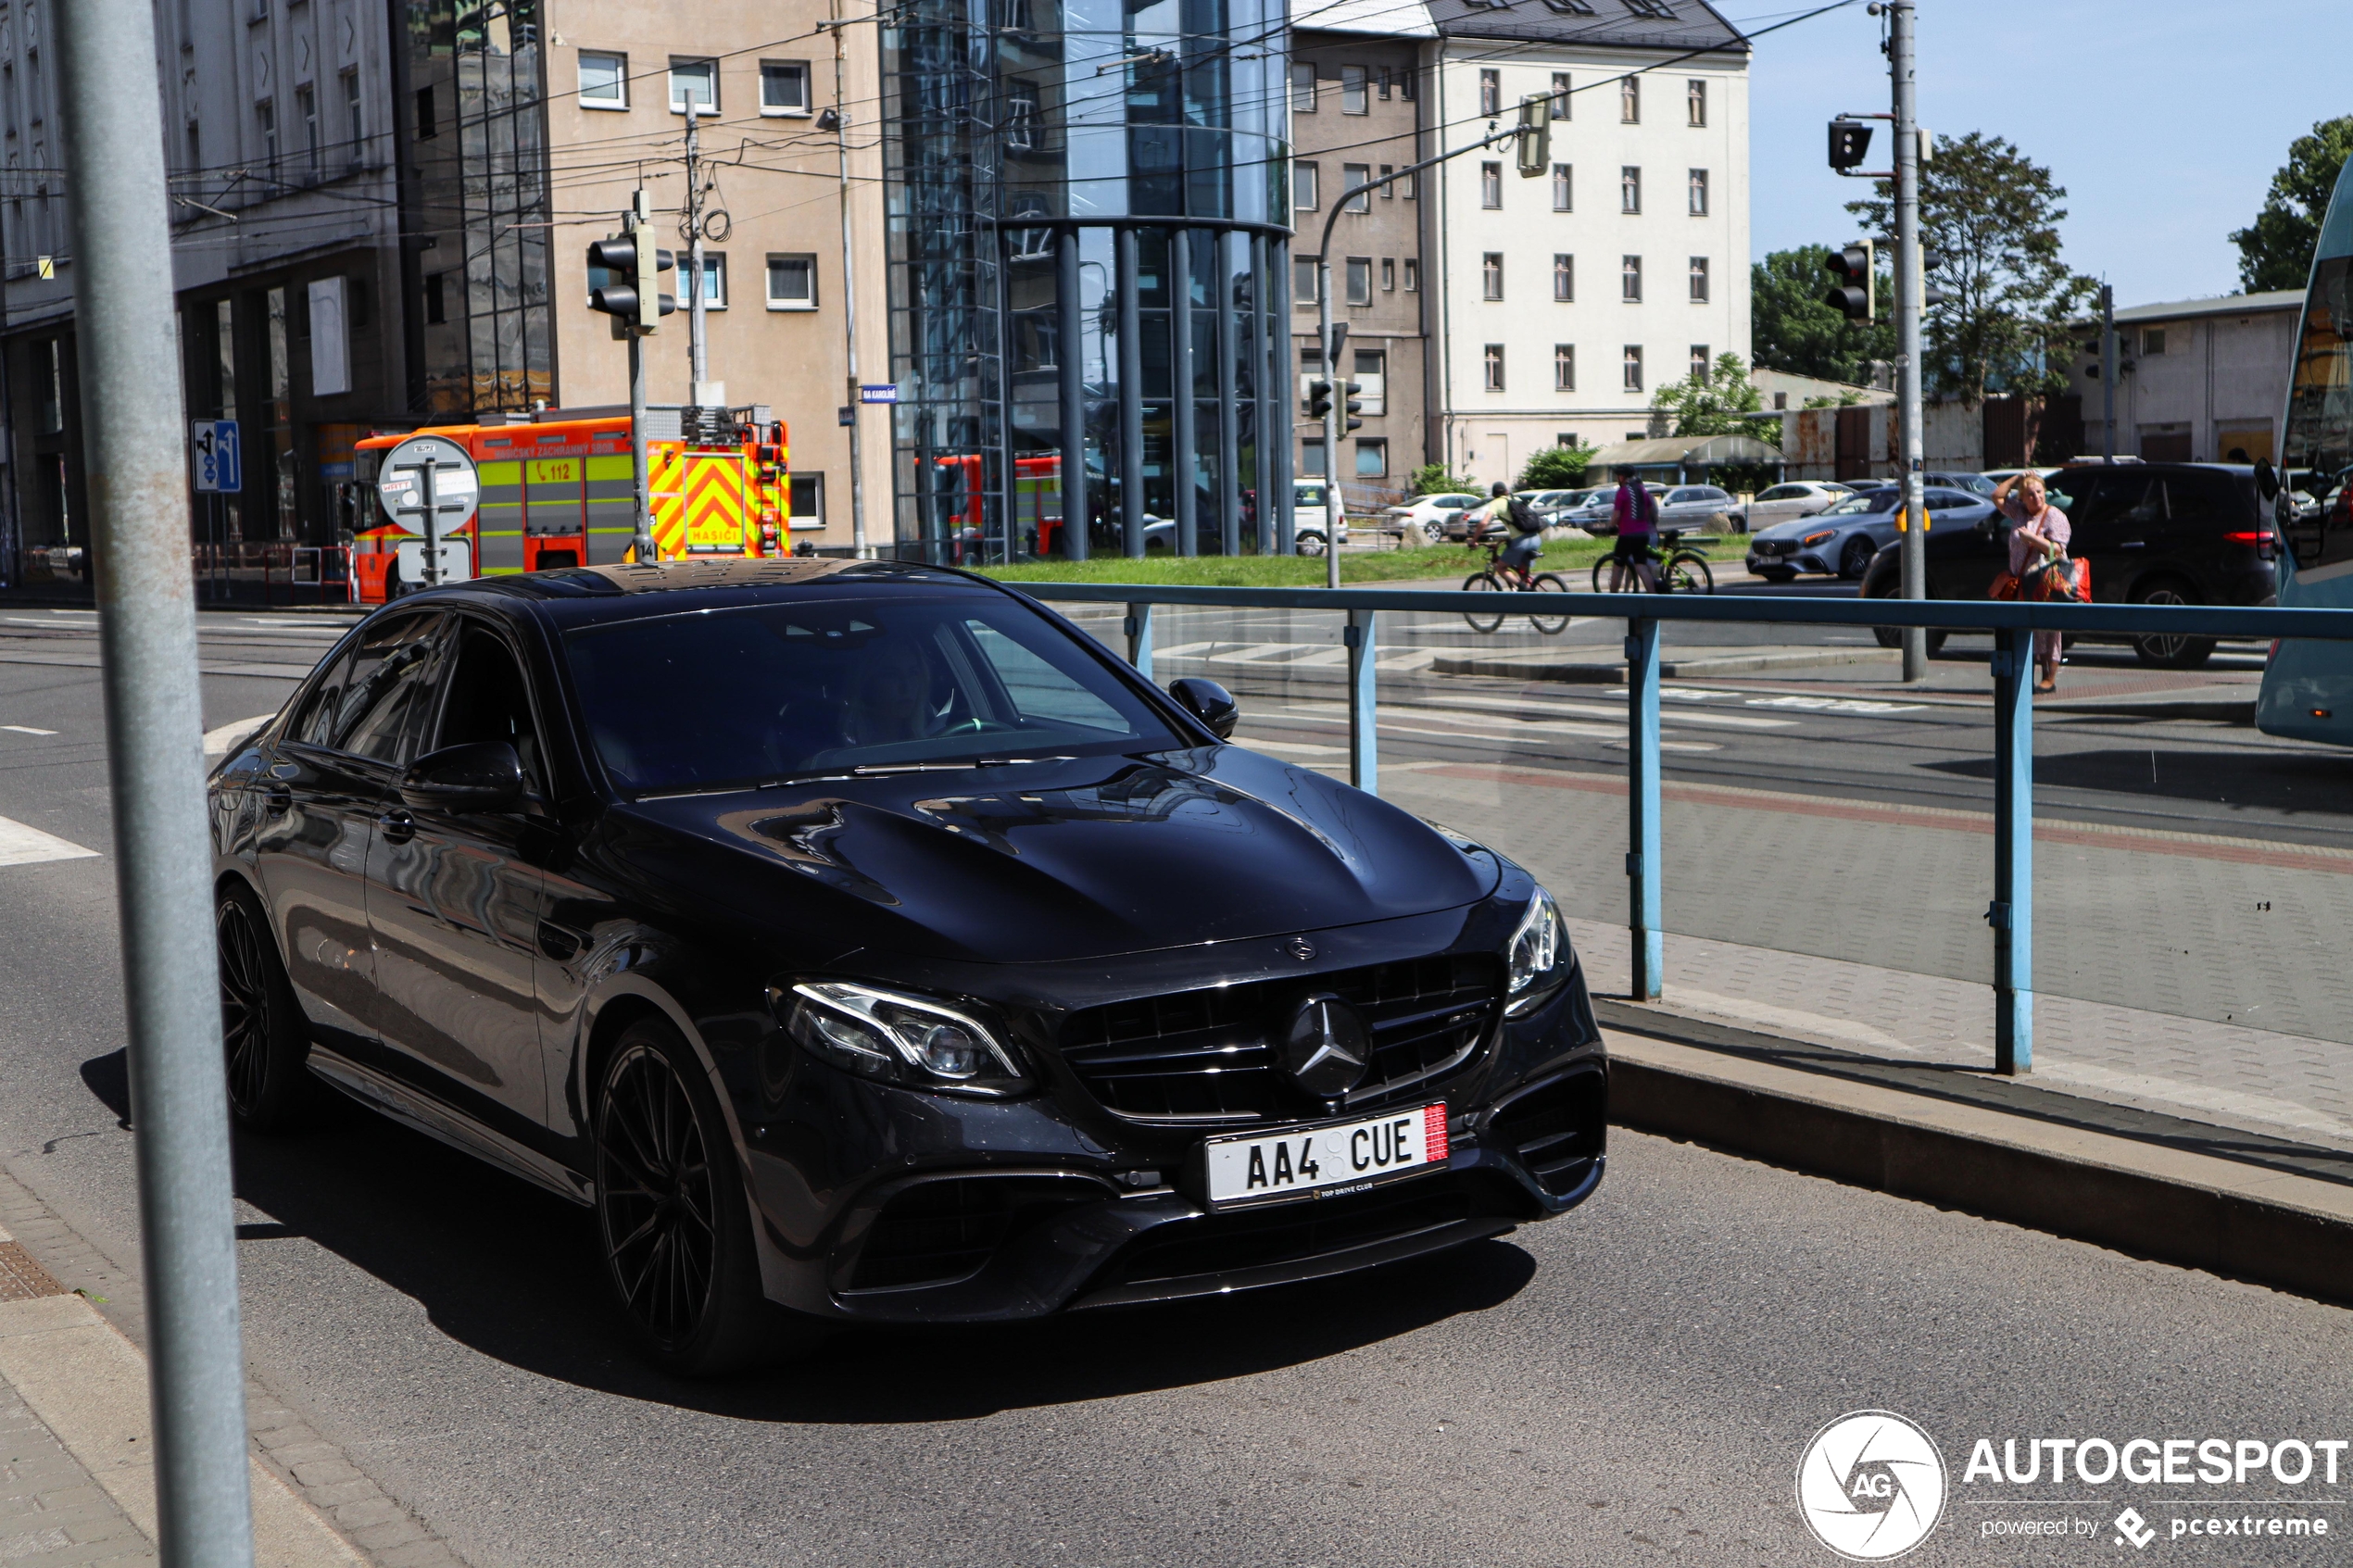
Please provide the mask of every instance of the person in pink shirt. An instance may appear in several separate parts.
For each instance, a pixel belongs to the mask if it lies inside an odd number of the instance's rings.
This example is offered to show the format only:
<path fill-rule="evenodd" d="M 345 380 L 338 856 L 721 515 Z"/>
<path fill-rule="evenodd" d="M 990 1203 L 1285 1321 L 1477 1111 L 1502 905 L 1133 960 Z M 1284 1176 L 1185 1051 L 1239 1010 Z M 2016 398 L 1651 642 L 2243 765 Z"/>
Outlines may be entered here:
<path fill-rule="evenodd" d="M 1996 488 L 1993 501 L 2005 516 L 2015 524 L 2007 537 L 2009 571 L 2022 583 L 2033 567 L 2065 556 L 2071 534 L 2069 520 L 2063 510 L 2049 505 L 2043 477 L 2031 470 L 2003 481 Z M 2061 637 L 2057 632 L 2036 632 L 2034 638 L 2034 656 L 2044 673 L 2035 689 L 2043 693 L 2055 692 L 2057 672 L 2061 658 Z"/>
<path fill-rule="evenodd" d="M 1637 477 L 1622 475 L 1613 501 L 1613 520 L 1615 530 L 1611 593 L 1623 591 L 1629 571 L 1646 593 L 1656 591 L 1655 574 L 1650 555 L 1657 513 L 1655 501 Z"/>

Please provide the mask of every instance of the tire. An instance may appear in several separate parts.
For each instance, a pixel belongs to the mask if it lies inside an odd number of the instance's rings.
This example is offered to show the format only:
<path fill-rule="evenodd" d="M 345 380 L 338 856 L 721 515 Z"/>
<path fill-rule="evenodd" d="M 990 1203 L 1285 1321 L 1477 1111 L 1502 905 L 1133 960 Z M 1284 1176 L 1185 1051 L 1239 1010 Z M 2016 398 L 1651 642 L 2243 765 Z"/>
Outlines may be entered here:
<path fill-rule="evenodd" d="M 1295 536 L 1295 552 L 1302 557 L 1321 557 L 1325 552 L 1325 541 L 1320 533 L 1306 533 Z"/>
<path fill-rule="evenodd" d="M 1444 532 L 1442 525 L 1434 521 L 1422 524 L 1422 530 L 1428 544 L 1435 545 L 1444 542 Z"/>
<path fill-rule="evenodd" d="M 1878 551 L 1868 535 L 1858 535 L 1847 544 L 1842 554 L 1839 575 L 1842 580 L 1859 582 L 1868 571 Z"/>
<path fill-rule="evenodd" d="M 1532 624 L 1541 634 L 1554 635 L 1566 630 L 1572 619 L 1567 615 L 1535 614 L 1529 617 Z M 1534 590 L 1541 593 L 1567 593 L 1567 584 L 1555 573 L 1544 572 L 1535 575 Z"/>
<path fill-rule="evenodd" d="M 238 882 L 222 890 L 216 903 L 216 931 L 226 1078 L 232 1116 L 240 1127 L 260 1133 L 283 1131 L 301 1124 L 318 1105 L 307 1064 L 309 1047 L 306 1022 L 283 966 L 260 901 L 249 887 Z"/>
<path fill-rule="evenodd" d="M 1711 571 L 1705 560 L 1693 552 L 1680 552 L 1672 557 L 1660 576 L 1661 592 L 1712 595 L 1714 588 Z"/>
<path fill-rule="evenodd" d="M 596 1205 L 606 1283 L 645 1355 L 663 1370 L 681 1377 L 708 1377 L 747 1367 L 762 1349 L 772 1311 L 761 1290 L 748 1202 L 731 1139 L 700 1062 L 667 1021 L 645 1017 L 625 1027 L 596 1087 Z"/>
<path fill-rule="evenodd" d="M 2145 664 L 2166 669 L 2193 669 L 2202 667 L 2209 660 L 2217 646 L 2215 639 L 2175 634 L 2163 634 L 2135 638 L 2133 645 L 2137 658 Z M 2185 606 L 2198 604 L 2199 600 L 2181 583 L 2166 582 L 2135 592 L 2133 602 L 2151 605 Z"/>
<path fill-rule="evenodd" d="M 1902 628 L 1891 627 L 1873 627 L 1874 639 L 1881 647 L 1899 650 L 1903 645 Z M 1940 652 L 1945 644 L 1949 633 L 1945 629 L 1931 628 L 1927 630 L 1925 650 L 1931 657 Z"/>
<path fill-rule="evenodd" d="M 1466 593 L 1504 593 L 1510 591 L 1493 573 L 1482 571 L 1467 577 L 1462 586 Z M 1484 633 L 1491 633 L 1499 629 L 1504 617 L 1501 610 L 1491 612 L 1465 612 L 1465 620 L 1473 630 Z"/>

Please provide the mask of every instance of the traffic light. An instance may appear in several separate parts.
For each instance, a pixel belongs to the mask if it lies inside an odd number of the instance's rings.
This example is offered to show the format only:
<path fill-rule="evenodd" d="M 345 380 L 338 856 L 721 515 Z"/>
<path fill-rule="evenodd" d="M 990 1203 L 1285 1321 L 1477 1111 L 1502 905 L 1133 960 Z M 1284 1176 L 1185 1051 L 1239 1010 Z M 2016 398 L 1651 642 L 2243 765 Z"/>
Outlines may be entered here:
<path fill-rule="evenodd" d="M 1342 426 L 1343 432 L 1352 433 L 1362 427 L 1363 420 L 1355 416 L 1363 412 L 1363 401 L 1353 395 L 1362 391 L 1361 383 L 1352 381 L 1345 383 L 1342 390 L 1346 395 L 1343 408 L 1344 418 Z"/>
<path fill-rule="evenodd" d="M 1519 122 L 1516 133 L 1517 170 L 1523 177 L 1533 178 L 1549 173 L 1551 124 L 1555 98 L 1554 94 L 1529 94 L 1523 97 L 1519 106 Z"/>
<path fill-rule="evenodd" d="M 1859 167 L 1865 160 L 1872 135 L 1872 127 L 1853 119 L 1838 119 L 1829 124 L 1829 167 L 1842 173 Z"/>
<path fill-rule="evenodd" d="M 606 271 L 608 283 L 590 292 L 590 308 L 619 318 L 623 323 L 648 332 L 655 330 L 660 317 L 677 310 L 675 297 L 659 293 L 660 272 L 675 268 L 673 253 L 654 247 L 651 228 L 641 224 L 631 234 L 592 242 L 588 248 L 587 266 Z"/>
<path fill-rule="evenodd" d="M 1937 253 L 1924 249 L 1920 251 L 1921 287 L 1920 303 L 1923 309 L 1949 302 L 1954 297 L 1949 292 L 1936 286 L 1927 280 L 1942 259 Z"/>
<path fill-rule="evenodd" d="M 1317 380 L 1310 383 L 1309 415 L 1320 424 L 1327 420 L 1333 410 L 1336 389 L 1345 398 L 1343 430 L 1351 433 L 1362 427 L 1363 420 L 1356 417 L 1363 412 L 1362 400 L 1353 395 L 1362 391 L 1361 383 L 1352 382 L 1337 384 L 1328 380 Z"/>
<path fill-rule="evenodd" d="M 1333 383 L 1327 380 L 1316 380 L 1310 383 L 1309 415 L 1320 424 L 1325 420 L 1331 412 L 1333 404 Z"/>
<path fill-rule="evenodd" d="M 1872 241 L 1865 240 L 1831 252 L 1826 264 L 1832 275 L 1845 281 L 1829 290 L 1824 296 L 1825 303 L 1841 311 L 1848 320 L 1875 321 L 1875 246 Z"/>

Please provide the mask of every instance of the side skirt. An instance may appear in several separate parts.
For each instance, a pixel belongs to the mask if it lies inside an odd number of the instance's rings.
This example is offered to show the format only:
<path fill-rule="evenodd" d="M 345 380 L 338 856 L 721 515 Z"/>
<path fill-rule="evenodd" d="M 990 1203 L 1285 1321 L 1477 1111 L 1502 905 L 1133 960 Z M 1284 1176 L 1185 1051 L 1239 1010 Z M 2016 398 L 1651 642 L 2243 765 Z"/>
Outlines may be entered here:
<path fill-rule="evenodd" d="M 314 1043 L 308 1058 L 309 1070 L 333 1087 L 392 1119 L 572 1202 L 587 1207 L 594 1201 L 594 1185 L 588 1178 L 467 1118 L 437 1101 L 370 1068 Z"/>

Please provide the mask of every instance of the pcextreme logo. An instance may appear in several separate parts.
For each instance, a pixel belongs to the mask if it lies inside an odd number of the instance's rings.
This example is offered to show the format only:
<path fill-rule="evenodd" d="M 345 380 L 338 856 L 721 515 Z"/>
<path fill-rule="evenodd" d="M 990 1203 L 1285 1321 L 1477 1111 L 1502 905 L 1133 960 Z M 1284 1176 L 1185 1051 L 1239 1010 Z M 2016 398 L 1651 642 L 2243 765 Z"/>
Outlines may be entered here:
<path fill-rule="evenodd" d="M 1857 1562 L 1884 1562 L 1906 1554 L 1925 1539 L 1944 1512 L 1947 1475 L 1940 1451 L 1923 1429 L 1900 1415 L 1880 1411 L 1860 1411 L 1835 1419 L 1818 1432 L 1802 1455 L 1797 1476 L 1797 1501 L 1806 1524 L 1822 1544 L 1842 1557 Z"/>

